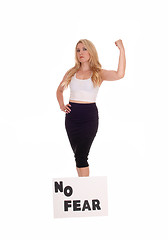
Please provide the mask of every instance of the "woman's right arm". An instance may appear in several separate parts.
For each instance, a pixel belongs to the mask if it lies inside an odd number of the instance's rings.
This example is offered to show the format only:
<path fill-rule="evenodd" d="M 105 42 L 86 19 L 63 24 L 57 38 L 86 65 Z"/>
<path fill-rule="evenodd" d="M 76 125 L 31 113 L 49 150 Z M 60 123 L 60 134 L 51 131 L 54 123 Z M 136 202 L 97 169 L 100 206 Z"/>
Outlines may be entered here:
<path fill-rule="evenodd" d="M 67 73 L 66 73 L 63 79 L 59 85 L 56 92 L 57 99 L 61 110 L 67 113 L 68 113 L 72 110 L 67 106 L 72 106 L 69 104 L 65 105 L 64 102 L 63 96 L 64 86 L 62 86 L 62 84 L 65 80 L 67 75 Z"/>

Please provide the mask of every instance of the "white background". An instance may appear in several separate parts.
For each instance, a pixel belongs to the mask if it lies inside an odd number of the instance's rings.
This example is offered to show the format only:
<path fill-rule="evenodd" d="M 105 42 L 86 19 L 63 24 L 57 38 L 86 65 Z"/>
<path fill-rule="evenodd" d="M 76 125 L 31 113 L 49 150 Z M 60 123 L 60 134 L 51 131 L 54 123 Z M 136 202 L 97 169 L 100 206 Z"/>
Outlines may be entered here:
<path fill-rule="evenodd" d="M 60 239 L 112 239 L 116 240 L 125 239 L 133 240 L 142 239 L 168 239 L 168 204 L 168 170 L 167 159 L 168 129 L 167 104 L 168 100 L 167 89 L 167 46 L 168 38 L 166 34 L 167 10 L 166 1 L 132 1 L 79 1 L 75 0 L 67 1 L 34 1 L 15 1 L 1 1 L 0 6 L 0 134 L 0 211 L 2 239 Z M 109 216 L 77 219 L 53 219 L 52 190 L 52 178 L 77 176 L 73 155 L 64 127 L 64 113 L 60 110 L 56 97 L 56 90 L 66 71 L 74 65 L 74 53 L 76 42 L 83 37 L 92 41 L 97 49 L 100 61 L 104 69 L 118 70 L 119 51 L 115 44 L 115 40 L 122 39 L 126 54 L 126 73 L 124 78 L 118 81 L 103 83 L 99 91 L 97 102 L 100 120 L 98 132 L 89 155 L 91 176 L 108 176 Z M 68 104 L 69 90 L 65 90 L 64 95 L 64 102 Z"/>

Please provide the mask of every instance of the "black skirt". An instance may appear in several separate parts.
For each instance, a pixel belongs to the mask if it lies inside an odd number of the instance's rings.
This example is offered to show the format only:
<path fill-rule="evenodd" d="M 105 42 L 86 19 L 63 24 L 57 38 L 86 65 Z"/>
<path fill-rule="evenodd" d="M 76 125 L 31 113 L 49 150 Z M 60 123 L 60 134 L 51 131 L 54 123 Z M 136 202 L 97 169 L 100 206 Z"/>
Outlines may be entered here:
<path fill-rule="evenodd" d="M 99 121 L 98 109 L 97 108 L 96 103 L 78 103 L 70 102 L 69 101 L 71 112 L 65 115 L 65 126 L 68 137 L 73 151 L 77 167 L 80 168 L 89 166 L 88 161 L 88 157 L 91 146 L 94 139 L 96 135 L 98 129 Z"/>

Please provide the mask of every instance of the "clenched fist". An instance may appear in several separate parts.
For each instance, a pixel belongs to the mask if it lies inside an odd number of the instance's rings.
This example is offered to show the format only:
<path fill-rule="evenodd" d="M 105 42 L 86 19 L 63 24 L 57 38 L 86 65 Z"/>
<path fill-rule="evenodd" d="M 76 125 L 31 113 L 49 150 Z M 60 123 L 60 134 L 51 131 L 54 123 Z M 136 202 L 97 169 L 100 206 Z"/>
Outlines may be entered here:
<path fill-rule="evenodd" d="M 119 49 L 124 49 L 124 47 L 121 39 L 120 39 L 116 41 L 115 44 Z"/>

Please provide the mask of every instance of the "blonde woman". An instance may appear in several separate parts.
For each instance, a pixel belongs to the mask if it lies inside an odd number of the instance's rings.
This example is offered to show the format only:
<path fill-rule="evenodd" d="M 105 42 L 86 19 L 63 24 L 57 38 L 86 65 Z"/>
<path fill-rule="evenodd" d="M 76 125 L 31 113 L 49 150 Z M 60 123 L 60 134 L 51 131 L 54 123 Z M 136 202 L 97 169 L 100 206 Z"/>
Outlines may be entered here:
<path fill-rule="evenodd" d="M 124 77 L 125 73 L 126 61 L 125 56 L 125 52 L 122 40 L 115 41 L 116 46 L 119 48 L 120 52 L 118 67 L 117 71 L 112 70 L 108 70 L 102 69 L 95 46 L 92 42 L 86 39 L 82 39 L 77 42 L 75 49 L 75 66 L 67 71 L 57 89 L 57 99 L 61 110 L 65 112 L 65 126 L 69 141 L 73 151 L 76 163 L 76 167 L 79 177 L 84 177 L 89 176 L 89 170 L 88 157 L 90 149 L 97 132 L 99 123 L 99 118 L 98 109 L 96 103 L 96 98 L 100 87 L 103 81 L 111 81 L 118 80 Z M 63 92 L 68 86 L 69 84 L 70 90 L 70 94 L 69 103 L 65 105 L 63 98 Z"/>

